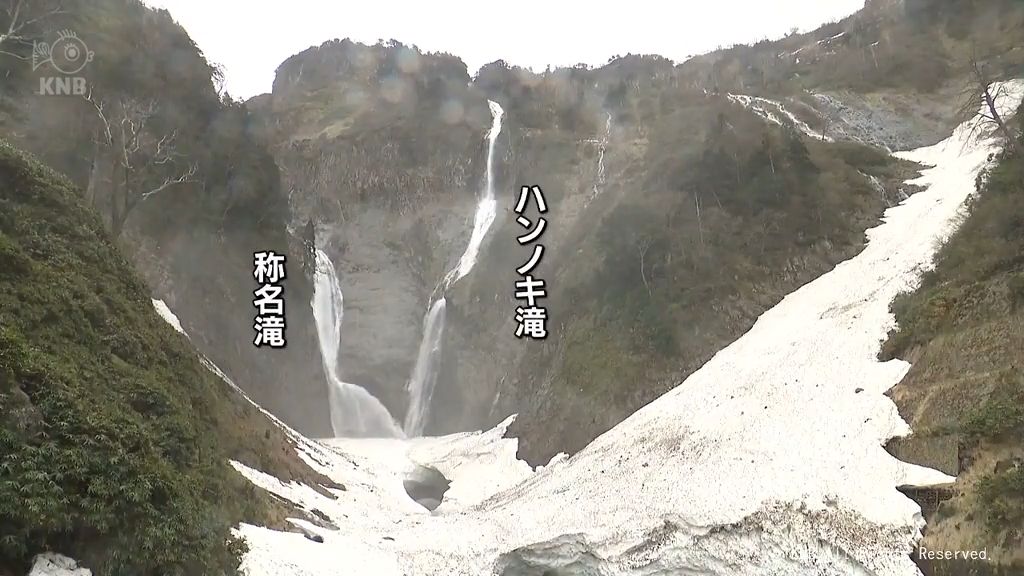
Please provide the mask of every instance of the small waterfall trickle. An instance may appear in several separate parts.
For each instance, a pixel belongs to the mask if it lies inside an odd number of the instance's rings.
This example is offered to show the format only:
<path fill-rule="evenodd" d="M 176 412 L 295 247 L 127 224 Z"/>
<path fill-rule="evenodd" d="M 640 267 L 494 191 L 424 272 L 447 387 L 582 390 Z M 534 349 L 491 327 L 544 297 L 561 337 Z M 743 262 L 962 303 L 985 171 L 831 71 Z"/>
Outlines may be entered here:
<path fill-rule="evenodd" d="M 327 254 L 317 248 L 314 294 L 312 305 L 324 369 L 329 382 L 329 398 L 332 429 L 336 437 L 404 437 L 403 433 L 383 404 L 362 387 L 341 381 L 338 371 L 338 356 L 340 347 L 341 329 L 344 311 L 343 296 L 335 269 Z"/>
<path fill-rule="evenodd" d="M 404 432 L 409 436 L 423 435 L 438 374 L 443 338 L 446 304 L 445 293 L 455 283 L 467 275 L 475 265 L 484 239 L 495 219 L 497 204 L 494 191 L 494 169 L 493 160 L 497 138 L 501 131 L 504 111 L 499 104 L 493 101 L 488 101 L 492 117 L 492 126 L 487 135 L 488 145 L 485 186 L 478 203 L 474 218 L 473 228 L 468 245 L 457 265 L 445 275 L 435 292 L 425 317 L 423 335 L 412 374 L 407 386 L 410 402 L 404 423 Z"/>
<path fill-rule="evenodd" d="M 606 112 L 605 136 L 598 142 L 599 146 L 598 151 L 597 177 L 589 199 L 591 201 L 599 196 L 605 183 L 605 157 L 606 149 L 610 139 L 612 124 L 612 113 Z"/>

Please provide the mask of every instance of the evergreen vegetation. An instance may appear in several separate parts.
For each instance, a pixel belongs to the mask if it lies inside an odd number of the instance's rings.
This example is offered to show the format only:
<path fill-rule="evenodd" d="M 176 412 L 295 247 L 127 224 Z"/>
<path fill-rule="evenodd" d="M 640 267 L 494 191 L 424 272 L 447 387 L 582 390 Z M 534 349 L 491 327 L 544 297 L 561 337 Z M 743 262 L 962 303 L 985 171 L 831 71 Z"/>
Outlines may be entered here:
<path fill-rule="evenodd" d="M 251 346 L 236 345 L 252 340 L 252 254 L 261 250 L 285 252 L 298 264 L 298 245 L 286 233 L 291 215 L 274 160 L 253 135 L 249 107 L 220 91 L 221 75 L 167 11 L 150 9 L 137 0 L 62 0 L 62 12 L 33 26 L 34 40 L 51 41 L 60 29 L 71 28 L 96 56 L 82 71 L 90 90 L 86 96 L 39 96 L 31 62 L 0 55 L 0 74 L 5 75 L 0 98 L 0 132 L 5 139 L 71 179 L 157 295 L 164 298 L 194 335 L 193 343 L 243 386 L 252 398 L 304 433 L 321 436 L 330 430 L 310 308 L 311 284 L 297 265 L 287 281 L 287 299 L 297 304 L 289 307 L 289 348 L 268 355 Z M 135 122 L 142 149 L 131 156 L 132 170 L 124 170 L 118 149 L 123 143 L 118 129 L 106 138 L 105 121 L 116 125 L 123 116 Z M 163 162 L 156 143 L 165 136 L 171 140 L 171 162 Z M 191 175 L 162 189 L 163 183 L 187 175 Z M 16 48 L 31 51 L 31 43 Z M 36 10 L 35 1 L 25 7 Z"/>
<path fill-rule="evenodd" d="M 285 436 L 225 383 L 201 366 L 188 341 L 165 323 L 153 309 L 147 287 L 115 247 L 97 216 L 82 204 L 81 193 L 67 181 L 5 143 L 0 143 L 0 472 L 0 567 L 22 574 L 33 555 L 49 550 L 74 556 L 99 575 L 233 574 L 243 546 L 231 538 L 230 527 L 240 521 L 267 522 L 273 508 L 265 494 L 260 494 L 227 464 L 232 457 L 280 475 L 319 480 L 298 461 Z"/>

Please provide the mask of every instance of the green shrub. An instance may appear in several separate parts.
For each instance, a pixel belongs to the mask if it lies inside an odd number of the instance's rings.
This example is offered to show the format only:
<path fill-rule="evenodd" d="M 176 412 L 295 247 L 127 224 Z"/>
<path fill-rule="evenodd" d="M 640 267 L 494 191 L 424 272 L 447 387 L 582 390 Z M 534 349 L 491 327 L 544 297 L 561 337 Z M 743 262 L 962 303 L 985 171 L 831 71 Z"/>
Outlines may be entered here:
<path fill-rule="evenodd" d="M 1007 532 L 1010 539 L 1015 539 L 1024 536 L 1024 467 L 1018 467 L 999 474 L 990 474 L 984 477 L 979 484 L 978 497 L 984 516 L 985 525 L 990 533 L 997 535 Z"/>
<path fill-rule="evenodd" d="M 108 239 L 95 215 L 81 206 L 77 192 L 65 181 L 0 141 L 0 215 L 0 268 L 0 471 L 0 568 L 23 569 L 34 554 L 51 549 L 79 558 L 98 575 L 231 574 L 238 568 L 240 544 L 231 539 L 230 528 L 248 512 L 258 512 L 263 504 L 259 498 L 240 501 L 246 484 L 226 463 L 238 446 L 228 429 L 244 427 L 225 384 L 201 367 L 186 341 L 163 322 L 153 310 L 146 287 Z"/>
<path fill-rule="evenodd" d="M 1017 311 L 1022 303 L 1024 305 L 1024 273 L 1018 273 L 1008 281 L 1008 295 L 1011 311 Z"/>
<path fill-rule="evenodd" d="M 1024 434 L 1024 388 L 1020 374 L 1015 372 L 1009 372 L 1003 374 L 995 391 L 985 402 L 970 413 L 964 422 L 963 431 L 969 436 L 976 439 L 985 438 L 995 439 L 1013 434 Z"/>

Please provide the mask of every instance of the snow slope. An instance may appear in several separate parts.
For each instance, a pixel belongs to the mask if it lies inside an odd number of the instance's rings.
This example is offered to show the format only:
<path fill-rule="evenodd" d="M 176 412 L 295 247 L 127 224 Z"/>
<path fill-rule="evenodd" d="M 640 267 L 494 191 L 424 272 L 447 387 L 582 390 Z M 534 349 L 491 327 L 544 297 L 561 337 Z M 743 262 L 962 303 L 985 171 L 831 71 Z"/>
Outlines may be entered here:
<path fill-rule="evenodd" d="M 885 392 L 903 378 L 910 366 L 902 361 L 878 362 L 879 346 L 895 323 L 888 306 L 897 294 L 914 287 L 939 243 L 948 236 L 998 142 L 972 137 L 972 125 L 963 125 L 944 143 L 900 155 L 930 165 L 914 183 L 927 188 L 885 213 L 883 224 L 867 232 L 868 244 L 861 253 L 793 293 L 762 316 L 748 333 L 718 354 L 681 385 L 628 418 L 572 458 L 559 460 L 533 474 L 514 458 L 515 441 L 501 439 L 508 421 L 491 432 L 407 441 L 336 440 L 325 446 L 296 437 L 308 463 L 347 487 L 330 498 L 298 484 L 287 484 L 236 463 L 236 468 L 256 484 L 332 519 L 338 530 L 294 522 L 324 537 L 324 543 L 248 525 L 237 528 L 251 547 L 242 566 L 247 575 L 443 575 L 526 574 L 536 567 L 573 567 L 577 573 L 611 575 L 670 573 L 743 575 L 747 574 L 900 575 L 919 574 L 908 555 L 923 525 L 919 507 L 895 487 L 939 485 L 954 481 L 946 474 L 897 461 L 882 448 L 885 441 L 910 432 Z M 433 514 L 409 500 L 400 481 L 417 463 L 434 465 L 453 481 L 449 498 Z M 1007 83 L 1001 103 L 1009 111 L 1024 98 L 1024 82 Z"/>
<path fill-rule="evenodd" d="M 160 316 L 179 333 L 186 334 L 178 318 L 169 308 L 163 300 L 152 299 L 153 306 Z"/>
<path fill-rule="evenodd" d="M 36 556 L 28 576 L 92 576 L 92 572 L 84 568 L 79 568 L 76 561 L 68 557 L 58 554 L 50 553 L 47 553 Z"/>

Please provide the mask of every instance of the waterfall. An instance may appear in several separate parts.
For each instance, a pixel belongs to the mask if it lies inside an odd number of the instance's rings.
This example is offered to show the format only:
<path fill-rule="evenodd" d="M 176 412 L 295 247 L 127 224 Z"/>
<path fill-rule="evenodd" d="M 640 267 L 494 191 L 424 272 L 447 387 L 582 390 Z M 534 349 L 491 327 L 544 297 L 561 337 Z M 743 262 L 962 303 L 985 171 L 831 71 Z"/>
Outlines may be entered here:
<path fill-rule="evenodd" d="M 404 431 L 410 435 L 420 435 L 425 427 L 427 412 L 437 376 L 437 362 L 433 361 L 439 357 L 444 326 L 446 301 L 442 296 L 430 308 L 425 319 L 423 336 L 418 352 L 416 362 L 408 390 L 410 394 L 410 404 L 404 423 Z"/>
<path fill-rule="evenodd" d="M 443 291 L 468 274 L 475 265 L 482 242 L 496 216 L 496 201 L 494 193 L 493 164 L 493 158 L 497 137 L 500 133 L 503 116 L 503 109 L 495 102 L 489 100 L 489 105 L 492 115 L 492 125 L 487 137 L 489 143 L 488 147 L 485 188 L 478 204 L 474 217 L 474 224 L 469 243 L 459 262 L 457 267 L 448 272 L 443 282 Z"/>
<path fill-rule="evenodd" d="M 494 154 L 497 138 L 502 128 L 503 110 L 499 104 L 493 101 L 488 101 L 492 117 L 492 125 L 487 135 L 488 143 L 485 186 L 480 197 L 474 217 L 474 223 L 469 242 L 457 265 L 446 274 L 435 292 L 437 299 L 431 302 L 424 320 L 424 329 L 412 375 L 407 385 L 410 401 L 404 424 L 404 432 L 410 436 L 421 436 L 424 430 L 438 374 L 440 355 L 442 347 L 446 305 L 445 293 L 453 284 L 467 275 L 475 266 L 483 240 L 495 220 L 497 204 L 494 189 Z"/>
<path fill-rule="evenodd" d="M 344 308 L 343 296 L 334 266 L 327 255 L 317 248 L 314 296 L 312 304 L 324 369 L 329 382 L 329 398 L 332 429 L 336 437 L 400 437 L 404 436 L 383 404 L 362 387 L 341 381 L 338 371 L 338 357 Z"/>
<path fill-rule="evenodd" d="M 589 200 L 593 200 L 600 195 L 601 188 L 605 183 L 605 158 L 606 148 L 610 140 L 612 123 L 612 117 L 611 113 L 606 112 L 606 116 L 605 135 L 603 139 L 598 142 L 599 146 L 598 155 L 597 174 L 597 178 L 593 187 L 591 196 Z"/>

